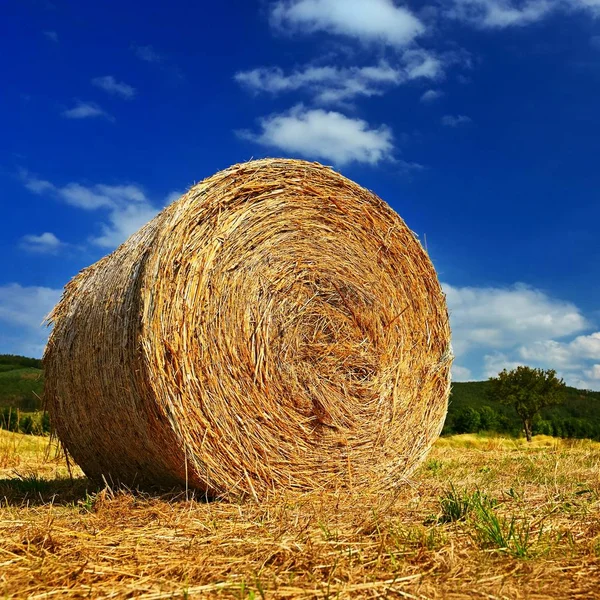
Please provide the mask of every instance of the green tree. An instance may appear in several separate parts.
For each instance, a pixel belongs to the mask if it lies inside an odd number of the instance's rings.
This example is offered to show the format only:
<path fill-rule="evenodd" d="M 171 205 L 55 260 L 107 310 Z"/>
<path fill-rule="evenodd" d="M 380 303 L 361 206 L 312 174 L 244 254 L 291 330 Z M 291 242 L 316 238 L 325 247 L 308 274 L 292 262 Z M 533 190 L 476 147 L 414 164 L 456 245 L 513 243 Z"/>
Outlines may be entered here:
<path fill-rule="evenodd" d="M 479 408 L 480 420 L 480 426 L 481 430 L 486 431 L 497 431 L 498 427 L 498 414 L 495 410 L 488 406 L 483 406 Z"/>
<path fill-rule="evenodd" d="M 534 417 L 545 407 L 562 403 L 566 387 L 564 380 L 557 378 L 555 370 L 543 370 L 524 366 L 520 366 L 510 371 L 504 370 L 496 377 L 490 378 L 489 394 L 491 398 L 503 404 L 513 406 L 522 422 L 527 441 L 531 442 L 532 434 L 532 425 Z"/>
<path fill-rule="evenodd" d="M 44 411 L 42 414 L 41 419 L 41 429 L 43 434 L 50 433 L 51 431 L 51 426 L 50 417 L 48 412 Z"/>
<path fill-rule="evenodd" d="M 533 433 L 537 435 L 538 434 L 543 435 L 552 436 L 554 432 L 554 429 L 551 421 L 542 419 L 536 420 L 533 424 Z"/>
<path fill-rule="evenodd" d="M 34 431 L 35 423 L 31 415 L 23 415 L 19 420 L 19 429 L 22 433 L 27 434 L 32 434 Z"/>
<path fill-rule="evenodd" d="M 14 432 L 18 431 L 19 425 L 19 418 L 18 411 L 11 407 L 5 407 L 0 414 L 0 428 L 5 430 Z"/>
<path fill-rule="evenodd" d="M 456 416 L 454 422 L 454 428 L 456 432 L 460 434 L 465 433 L 477 433 L 481 427 L 481 420 L 479 411 L 473 408 L 469 407 L 460 411 Z"/>

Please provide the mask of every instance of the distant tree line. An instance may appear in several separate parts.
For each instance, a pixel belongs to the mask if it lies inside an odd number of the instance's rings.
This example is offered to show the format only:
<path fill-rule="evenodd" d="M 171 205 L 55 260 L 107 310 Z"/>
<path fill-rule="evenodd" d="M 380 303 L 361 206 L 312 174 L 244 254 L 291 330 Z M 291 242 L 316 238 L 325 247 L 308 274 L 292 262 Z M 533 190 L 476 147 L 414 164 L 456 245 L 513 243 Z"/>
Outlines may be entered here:
<path fill-rule="evenodd" d="M 23 413 L 11 407 L 5 407 L 0 410 L 0 429 L 18 433 L 38 435 L 46 435 L 50 433 L 51 428 L 49 416 L 47 412 L 29 413 Z"/>
<path fill-rule="evenodd" d="M 0 365 L 9 365 L 13 368 L 17 366 L 17 367 L 28 368 L 35 368 L 42 369 L 42 363 L 41 359 L 31 358 L 18 355 L 6 354 L 0 354 Z"/>
<path fill-rule="evenodd" d="M 442 435 L 489 432 L 518 436 L 523 432 L 522 427 L 512 419 L 488 406 L 483 406 L 479 408 L 468 407 L 460 409 L 453 414 L 453 418 L 447 420 Z M 565 417 L 551 417 L 549 418 L 534 418 L 532 424 L 532 434 L 553 436 L 562 438 L 591 439 L 600 441 L 600 423 L 585 418 Z"/>
<path fill-rule="evenodd" d="M 541 434 L 557 437 L 600 440 L 600 395 L 567 388 L 563 380 L 558 378 L 555 371 L 520 366 L 510 371 L 504 370 L 496 377 L 492 377 L 486 382 L 478 382 L 468 388 L 477 391 L 475 397 L 467 397 L 464 393 L 453 402 L 451 397 L 450 409 L 443 433 L 448 434 L 491 432 L 513 435 L 524 433 L 529 442 L 533 435 Z M 578 412 L 570 415 L 567 409 Z"/>

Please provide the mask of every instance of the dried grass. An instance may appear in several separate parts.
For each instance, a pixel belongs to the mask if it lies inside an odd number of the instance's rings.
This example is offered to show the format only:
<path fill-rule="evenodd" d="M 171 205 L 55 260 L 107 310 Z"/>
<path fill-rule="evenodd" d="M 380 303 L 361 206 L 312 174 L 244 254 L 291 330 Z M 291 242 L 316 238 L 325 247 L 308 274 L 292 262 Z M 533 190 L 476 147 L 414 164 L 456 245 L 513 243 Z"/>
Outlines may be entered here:
<path fill-rule="evenodd" d="M 303 598 L 378 599 L 382 598 L 459 599 L 475 598 L 544 600 L 548 598 L 597 599 L 600 580 L 600 444 L 592 442 L 574 444 L 555 439 L 553 449 L 533 445 L 516 446 L 508 440 L 493 447 L 481 436 L 477 447 L 465 447 L 465 436 L 456 436 L 437 443 L 426 462 L 393 501 L 363 489 L 359 494 L 293 493 L 285 490 L 260 502 L 199 502 L 182 494 L 162 496 L 123 492 L 95 486 L 74 469 L 74 481 L 64 479 L 64 463 L 43 461 L 46 440 L 40 440 L 37 467 L 28 455 L 29 478 L 17 478 L 12 469 L 0 470 L 0 598 L 235 598 L 240 599 Z M 529 554 L 521 558 L 481 537 L 476 513 L 456 523 L 440 520 L 441 502 L 450 487 L 462 495 L 478 492 L 494 500 L 494 512 L 501 521 L 516 519 L 519 531 L 531 531 Z"/>
<path fill-rule="evenodd" d="M 449 324 L 445 300 L 432 265 L 420 243 L 397 214 L 377 196 L 324 166 L 304 161 L 271 159 L 236 165 L 196 185 L 112 253 L 82 272 L 69 283 L 50 320 L 54 325 L 45 356 L 47 406 L 60 439 L 88 477 L 136 486 L 185 484 L 211 495 L 252 495 L 255 499 L 281 487 L 308 490 L 348 488 L 382 490 L 396 487 L 421 462 L 440 431 L 447 409 L 451 360 Z"/>

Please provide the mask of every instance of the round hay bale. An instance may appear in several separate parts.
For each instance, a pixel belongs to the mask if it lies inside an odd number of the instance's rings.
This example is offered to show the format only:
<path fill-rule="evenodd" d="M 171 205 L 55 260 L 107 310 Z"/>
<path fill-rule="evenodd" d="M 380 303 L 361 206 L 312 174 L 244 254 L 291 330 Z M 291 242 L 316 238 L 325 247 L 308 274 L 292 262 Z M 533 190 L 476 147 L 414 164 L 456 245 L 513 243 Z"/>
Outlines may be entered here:
<path fill-rule="evenodd" d="M 434 269 L 419 241 L 395 212 L 377 196 L 323 165 L 296 160 L 270 159 L 238 164 L 197 184 L 112 253 L 74 277 L 48 320 L 54 325 L 45 354 L 46 383 L 45 398 L 55 430 L 71 455 L 89 477 L 139 486 L 185 484 L 211 495 L 249 494 L 256 498 L 273 488 L 367 487 L 381 489 L 396 486 L 419 464 L 439 434 L 446 414 L 452 357 L 446 303 Z"/>

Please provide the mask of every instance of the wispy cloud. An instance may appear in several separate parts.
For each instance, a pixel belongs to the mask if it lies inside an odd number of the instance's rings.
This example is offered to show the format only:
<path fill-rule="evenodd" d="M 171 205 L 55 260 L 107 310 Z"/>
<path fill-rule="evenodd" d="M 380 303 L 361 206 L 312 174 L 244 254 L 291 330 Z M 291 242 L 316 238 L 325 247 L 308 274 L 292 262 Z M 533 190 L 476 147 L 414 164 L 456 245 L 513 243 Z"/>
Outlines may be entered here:
<path fill-rule="evenodd" d="M 117 81 L 113 76 L 109 75 L 107 76 L 97 77 L 92 79 L 92 84 L 97 87 L 111 94 L 119 96 L 122 98 L 129 100 L 134 98 L 136 94 L 135 88 L 128 84 Z"/>
<path fill-rule="evenodd" d="M 405 47 L 426 30 L 425 25 L 408 9 L 397 5 L 391 0 L 343 0 L 279 0 L 271 5 L 270 16 L 271 25 L 276 29 L 292 33 L 307 33 L 324 32 L 353 38 L 365 43 L 379 43 L 395 47 Z"/>
<path fill-rule="evenodd" d="M 0 320 L 29 328 L 37 329 L 42 323 L 44 318 L 58 300 L 62 290 L 36 286 L 28 287 L 14 283 L 0 286 Z"/>
<path fill-rule="evenodd" d="M 518 5 L 510 1 L 502 0 L 454 0 L 447 11 L 448 16 L 468 23 L 477 27 L 486 28 L 503 28 L 511 26 L 523 26 L 539 20 L 546 16 L 554 7 L 556 3 L 548 0 L 528 0 Z"/>
<path fill-rule="evenodd" d="M 57 44 L 59 40 L 57 32 L 55 31 L 48 30 L 43 32 L 44 36 L 49 40 Z"/>
<path fill-rule="evenodd" d="M 78 183 L 70 183 L 58 189 L 58 195 L 66 202 L 73 206 L 87 210 L 106 209 L 107 222 L 100 225 L 101 231 L 100 235 L 92 236 L 91 241 L 96 245 L 107 248 L 115 247 L 124 241 L 159 212 L 159 208 L 154 206 L 140 187 L 135 185 L 108 185 L 98 184 L 91 186 L 85 186 Z"/>
<path fill-rule="evenodd" d="M 263 67 L 236 73 L 234 79 L 248 90 L 257 93 L 263 92 L 275 95 L 288 92 L 305 91 L 313 97 L 316 102 L 323 104 L 339 104 L 361 96 L 367 97 L 385 94 L 388 89 L 419 78 L 436 79 L 443 76 L 443 64 L 441 59 L 428 52 L 414 50 L 405 52 L 397 67 L 383 61 L 375 65 L 358 67 L 318 66 L 309 65 L 288 73 L 277 67 Z"/>
<path fill-rule="evenodd" d="M 443 284 L 450 311 L 454 350 L 457 357 L 457 367 L 453 371 L 458 380 L 473 378 L 478 379 L 494 376 L 504 368 L 510 369 L 522 365 L 556 369 L 569 385 L 590 389 L 600 389 L 600 372 L 596 367 L 600 362 L 600 331 L 587 334 L 580 333 L 592 327 L 578 307 L 571 303 L 554 298 L 537 289 L 521 284 L 505 288 L 459 287 Z"/>
<path fill-rule="evenodd" d="M 553 13 L 584 12 L 593 17 L 600 17 L 600 2 L 596 0 L 468 0 L 454 0 L 445 5 L 444 12 L 446 16 L 459 20 L 478 28 L 487 29 L 502 29 L 510 27 L 522 27 L 540 21 Z"/>
<path fill-rule="evenodd" d="M 56 254 L 65 245 L 53 232 L 45 232 L 39 235 L 30 234 L 26 235 L 21 238 L 21 247 L 27 251 L 42 254 Z"/>
<path fill-rule="evenodd" d="M 103 211 L 105 215 L 104 222 L 99 225 L 100 233 L 91 237 L 90 241 L 95 245 L 107 248 L 116 247 L 156 215 L 162 207 L 151 202 L 142 188 L 136 184 L 118 185 L 108 185 L 104 184 L 86 185 L 76 182 L 70 182 L 62 186 L 58 186 L 46 180 L 41 179 L 23 169 L 20 174 L 24 186 L 34 193 L 41 195 L 48 194 L 76 208 L 88 211 Z M 174 199 L 172 192 L 165 200 L 163 206 Z"/>
<path fill-rule="evenodd" d="M 20 169 L 18 174 L 26 189 L 36 194 L 42 194 L 46 192 L 51 192 L 55 190 L 55 186 L 50 182 L 39 178 L 25 169 Z"/>
<path fill-rule="evenodd" d="M 443 64 L 442 60 L 431 52 L 424 49 L 414 49 L 404 52 L 402 59 L 404 64 L 405 71 L 409 79 L 415 79 L 419 78 L 430 79 L 436 79 L 443 76 Z"/>
<path fill-rule="evenodd" d="M 442 91 L 438 90 L 430 89 L 421 94 L 420 101 L 424 103 L 430 103 L 438 99 L 444 95 Z"/>
<path fill-rule="evenodd" d="M 135 45 L 134 43 L 131 47 L 135 55 L 141 60 L 147 63 L 154 65 L 154 67 L 173 78 L 176 82 L 182 80 L 184 77 L 183 73 L 179 67 L 175 65 L 170 61 L 168 56 L 158 51 L 152 45 Z"/>
<path fill-rule="evenodd" d="M 452 379 L 455 381 L 469 381 L 473 380 L 473 376 L 472 371 L 468 368 L 459 365 L 454 363 L 452 367 Z"/>
<path fill-rule="evenodd" d="M 460 356 L 475 348 L 493 348 L 499 350 L 513 348 L 536 341 L 559 338 L 575 334 L 587 328 L 589 324 L 581 312 L 574 304 L 552 298 L 541 291 L 522 284 L 505 288 L 457 287 L 447 284 L 443 284 L 451 314 L 451 320 L 453 331 L 453 343 L 456 355 Z"/>
<path fill-rule="evenodd" d="M 167 194 L 165 201 L 165 206 L 166 206 L 177 200 L 182 196 L 184 192 L 180 190 L 173 190 Z"/>
<path fill-rule="evenodd" d="M 584 372 L 584 375 L 590 379 L 596 381 L 600 381 L 600 364 L 594 364 L 592 367 Z"/>
<path fill-rule="evenodd" d="M 456 127 L 467 124 L 472 122 L 471 118 L 465 115 L 444 115 L 441 119 L 442 125 L 450 127 Z"/>
<path fill-rule="evenodd" d="M 600 332 L 596 332 L 589 335 L 585 335 L 579 336 L 569 342 L 561 342 L 553 340 L 545 340 L 539 341 L 526 345 L 520 347 L 519 354 L 522 359 L 537 363 L 547 362 L 549 359 L 559 368 L 567 369 L 574 368 L 581 368 L 582 361 L 589 359 L 597 361 L 600 361 Z"/>
<path fill-rule="evenodd" d="M 291 73 L 287 74 L 280 68 L 258 68 L 250 71 L 240 72 L 235 75 L 235 80 L 252 92 L 266 92 L 275 95 L 281 93 L 305 90 L 314 97 L 315 101 L 325 104 L 343 102 L 359 96 L 371 96 L 383 94 L 388 87 L 399 84 L 404 76 L 399 71 L 384 63 L 376 66 L 341 68 L 333 66 L 309 66 Z"/>
<path fill-rule="evenodd" d="M 145 46 L 133 45 L 133 50 L 135 54 L 139 59 L 149 63 L 162 63 L 164 60 L 164 56 L 155 50 L 152 46 L 148 45 Z"/>
<path fill-rule="evenodd" d="M 103 118 L 113 122 L 114 118 L 97 104 L 93 102 L 89 102 L 77 101 L 74 107 L 67 109 L 62 112 L 62 116 L 69 119 Z"/>
<path fill-rule="evenodd" d="M 304 108 L 301 104 L 284 113 L 274 114 L 260 120 L 260 131 L 256 133 L 246 131 L 238 132 L 241 137 L 271 148 L 276 148 L 290 154 L 298 154 L 305 157 L 330 161 L 341 166 L 352 162 L 374 164 L 392 158 L 393 146 L 393 137 L 390 129 L 384 125 L 373 129 L 366 121 L 356 118 L 350 118 L 338 112 Z"/>
<path fill-rule="evenodd" d="M 239 136 L 264 146 L 342 165 L 357 162 L 374 165 L 392 159 L 401 171 L 423 170 L 423 166 L 416 163 L 404 162 L 393 158 L 394 144 L 391 130 L 385 123 L 374 127 L 362 119 L 345 115 L 340 110 L 352 108 L 358 99 L 381 95 L 398 86 L 418 80 L 436 83 L 444 78 L 448 67 L 458 64 L 469 67 L 471 59 L 467 52 L 455 49 L 441 53 L 418 46 L 416 39 L 426 32 L 426 25 L 410 9 L 391 0 L 274 0 L 269 7 L 270 24 L 276 32 L 293 35 L 317 33 L 343 37 L 362 46 L 364 52 L 378 55 L 379 61 L 365 65 L 347 65 L 348 59 L 328 65 L 322 58 L 288 71 L 278 66 L 264 66 L 235 73 L 234 79 L 249 92 L 276 95 L 301 93 L 308 97 L 303 100 L 319 106 L 333 106 L 337 110 L 328 110 L 297 104 L 287 112 L 278 112 L 260 119 L 258 131 L 237 131 Z M 430 101 L 442 92 L 431 90 L 423 96 L 423 101 Z"/>
<path fill-rule="evenodd" d="M 497 376 L 503 369 L 512 370 L 520 366 L 527 366 L 526 362 L 517 358 L 514 358 L 505 353 L 496 351 L 484 355 L 483 360 L 483 365 L 482 378 L 487 378 Z"/>
<path fill-rule="evenodd" d="M 123 242 L 144 225 L 158 214 L 159 210 L 148 202 L 142 203 L 121 203 L 111 208 L 108 213 L 108 222 L 101 225 L 101 234 L 93 237 L 92 242 L 96 245 L 105 248 L 114 248 Z"/>
<path fill-rule="evenodd" d="M 42 324 L 43 320 L 59 300 L 63 290 L 37 286 L 24 286 L 13 283 L 0 286 L 0 320 L 4 325 L 0 352 L 5 352 L 38 357 L 42 354 L 47 338 L 47 330 Z"/>

